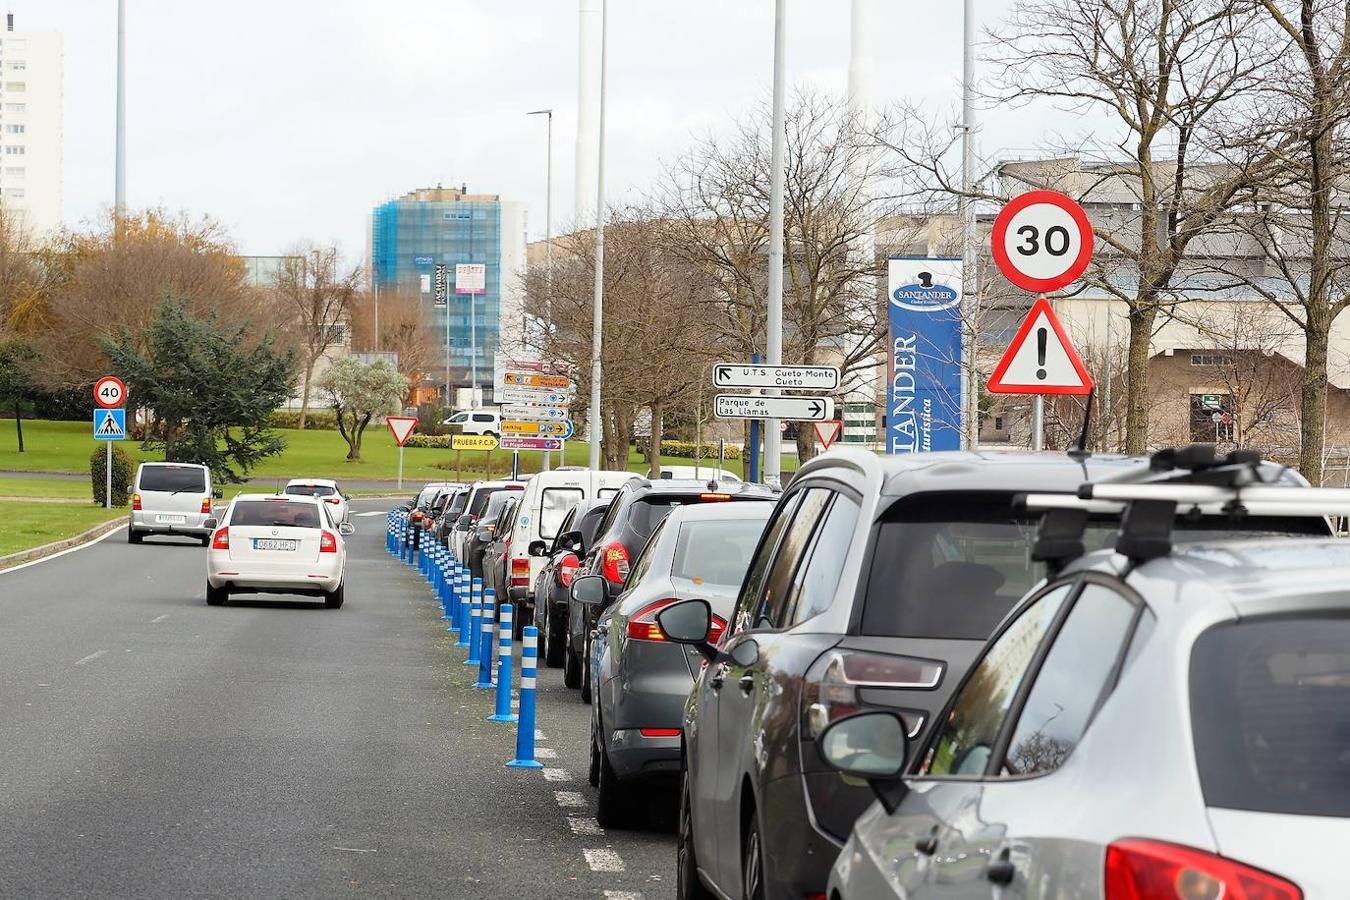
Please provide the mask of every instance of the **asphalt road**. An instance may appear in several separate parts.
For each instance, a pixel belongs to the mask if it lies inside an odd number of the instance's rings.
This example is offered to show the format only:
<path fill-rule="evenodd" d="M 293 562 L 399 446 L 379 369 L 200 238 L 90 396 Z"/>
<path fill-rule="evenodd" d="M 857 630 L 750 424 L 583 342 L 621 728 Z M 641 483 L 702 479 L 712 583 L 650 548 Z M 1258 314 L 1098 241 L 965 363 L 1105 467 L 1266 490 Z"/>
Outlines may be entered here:
<path fill-rule="evenodd" d="M 157 538 L 129 547 L 121 531 L 93 546 L 0 576 L 0 893 L 17 897 L 285 897 L 666 898 L 674 896 L 674 837 L 668 829 L 604 833 L 593 823 L 594 791 L 586 784 L 588 709 L 561 686 L 560 671 L 541 669 L 540 716 L 546 771 L 505 769 L 514 749 L 515 727 L 488 722 L 490 692 L 474 690 L 461 652 L 451 646 L 429 592 L 414 572 L 383 552 L 383 517 L 359 517 L 349 544 L 347 604 L 335 612 L 307 600 L 241 599 L 219 609 L 204 603 L 204 549 L 192 543 Z M 358 501 L 355 512 L 382 510 L 388 502 Z M 653 793 L 653 804 L 664 813 L 674 800 Z"/>

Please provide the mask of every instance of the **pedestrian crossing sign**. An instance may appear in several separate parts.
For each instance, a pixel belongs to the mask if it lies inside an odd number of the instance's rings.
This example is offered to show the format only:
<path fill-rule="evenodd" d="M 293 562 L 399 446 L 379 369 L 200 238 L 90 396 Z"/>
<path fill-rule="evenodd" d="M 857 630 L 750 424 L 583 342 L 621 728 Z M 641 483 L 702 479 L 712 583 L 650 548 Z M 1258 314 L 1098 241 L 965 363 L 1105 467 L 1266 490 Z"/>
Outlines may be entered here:
<path fill-rule="evenodd" d="M 117 408 L 113 409 L 95 409 L 93 421 L 94 427 L 94 439 L 99 440 L 122 440 L 126 439 L 125 414 L 125 409 Z"/>

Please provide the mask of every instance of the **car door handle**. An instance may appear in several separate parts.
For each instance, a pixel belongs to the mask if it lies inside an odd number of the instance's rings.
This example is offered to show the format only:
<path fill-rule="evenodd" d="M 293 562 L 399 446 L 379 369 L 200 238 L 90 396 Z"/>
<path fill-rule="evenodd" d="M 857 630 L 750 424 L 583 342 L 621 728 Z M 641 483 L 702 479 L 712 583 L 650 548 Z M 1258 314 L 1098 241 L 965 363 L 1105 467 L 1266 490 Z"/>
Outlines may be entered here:
<path fill-rule="evenodd" d="M 1016 867 L 1009 858 L 1010 852 L 1006 847 L 1001 853 L 998 859 L 990 864 L 986 870 L 986 877 L 990 882 L 1001 885 L 1011 884 L 1016 876 Z"/>
<path fill-rule="evenodd" d="M 747 696 L 753 691 L 755 682 L 752 674 L 744 674 L 738 681 L 738 685 L 742 693 Z"/>
<path fill-rule="evenodd" d="M 715 691 L 720 689 L 724 682 L 729 666 L 725 663 L 719 663 L 709 676 L 709 685 Z"/>
<path fill-rule="evenodd" d="M 915 841 L 915 847 L 916 851 L 925 856 L 932 856 L 936 851 L 938 847 L 938 829 L 936 826 L 924 837 L 920 838 Z"/>

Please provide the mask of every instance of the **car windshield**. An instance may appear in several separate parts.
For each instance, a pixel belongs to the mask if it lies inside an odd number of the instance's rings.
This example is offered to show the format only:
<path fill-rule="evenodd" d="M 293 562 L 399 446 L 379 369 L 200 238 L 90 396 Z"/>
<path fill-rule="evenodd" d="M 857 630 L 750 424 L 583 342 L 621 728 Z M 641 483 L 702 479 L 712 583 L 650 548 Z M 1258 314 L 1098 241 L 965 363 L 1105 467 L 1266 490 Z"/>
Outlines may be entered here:
<path fill-rule="evenodd" d="M 206 489 L 205 470 L 193 466 L 155 465 L 142 468 L 138 487 L 140 491 L 171 492 L 187 492 L 192 491 L 204 493 Z"/>
<path fill-rule="evenodd" d="M 424 507 L 431 503 L 436 496 L 442 489 L 440 486 L 430 486 L 424 488 L 418 495 L 415 506 L 420 507 Z"/>
<path fill-rule="evenodd" d="M 483 517 L 485 508 L 491 514 L 500 509 L 500 503 L 495 507 L 489 507 L 490 500 L 501 491 L 521 491 L 523 486 L 513 485 L 511 486 L 487 486 L 478 488 L 475 492 L 467 510 L 469 514 L 479 517 Z"/>
<path fill-rule="evenodd" d="M 890 506 L 879 525 L 862 618 L 862 634 L 878 636 L 984 640 L 1018 599 L 1045 575 L 1045 566 L 1030 559 L 1040 519 L 1011 514 L 1012 493 L 928 492 L 909 496 Z M 1179 522 L 1173 537 L 1178 542 L 1237 536 L 1328 534 L 1324 520 L 1313 518 L 1274 519 L 1255 517 L 1235 521 L 1217 516 Z M 1090 521 L 1083 540 L 1088 551 L 1111 545 L 1120 520 L 1113 517 Z"/>
<path fill-rule="evenodd" d="M 727 587 L 735 587 L 741 584 L 767 518 L 767 511 L 765 518 L 686 522 L 682 524 L 675 549 L 672 571 L 673 577 L 690 579 L 699 584 Z"/>
<path fill-rule="evenodd" d="M 235 526 L 320 528 L 318 508 L 312 503 L 281 500 L 242 501 L 235 504 L 228 525 Z"/>
<path fill-rule="evenodd" d="M 327 485 L 307 484 L 295 484 L 286 486 L 284 493 L 289 495 L 323 497 L 330 496 L 337 493 L 335 488 Z"/>

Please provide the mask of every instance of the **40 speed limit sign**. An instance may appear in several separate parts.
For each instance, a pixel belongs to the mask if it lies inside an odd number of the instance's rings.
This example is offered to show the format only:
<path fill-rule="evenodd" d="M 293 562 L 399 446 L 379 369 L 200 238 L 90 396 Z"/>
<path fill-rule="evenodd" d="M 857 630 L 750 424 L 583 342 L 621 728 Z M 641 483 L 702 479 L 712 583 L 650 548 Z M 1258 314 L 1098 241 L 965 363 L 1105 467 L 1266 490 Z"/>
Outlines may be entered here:
<path fill-rule="evenodd" d="M 95 382 L 94 395 L 96 402 L 100 407 L 108 409 L 121 407 L 125 403 L 127 392 L 125 384 L 119 379 L 114 376 L 104 376 Z"/>
<path fill-rule="evenodd" d="M 1018 195 L 1004 207 L 995 220 L 992 232 L 992 252 L 999 269 L 1013 285 L 1035 293 L 1051 292 L 1067 286 L 1079 278 L 1086 269 L 1093 252 L 1093 234 L 1086 212 L 1070 197 L 1054 191 L 1038 190 Z"/>

